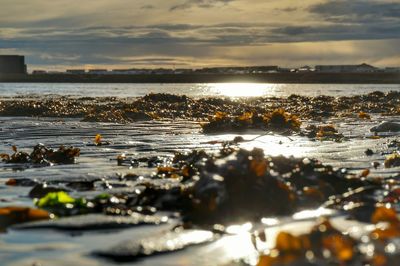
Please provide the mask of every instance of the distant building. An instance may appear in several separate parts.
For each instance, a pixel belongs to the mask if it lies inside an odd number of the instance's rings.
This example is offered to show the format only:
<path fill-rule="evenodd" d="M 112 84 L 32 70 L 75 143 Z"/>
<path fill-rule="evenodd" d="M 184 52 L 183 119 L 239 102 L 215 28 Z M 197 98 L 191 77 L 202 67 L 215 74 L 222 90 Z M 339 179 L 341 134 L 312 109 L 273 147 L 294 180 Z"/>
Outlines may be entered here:
<path fill-rule="evenodd" d="M 110 74 L 121 75 L 138 74 L 138 71 L 133 69 L 113 69 Z"/>
<path fill-rule="evenodd" d="M 311 72 L 315 71 L 315 69 L 311 67 L 306 65 L 307 66 L 303 66 L 297 69 L 296 70 L 295 72 L 303 73 L 306 72 Z"/>
<path fill-rule="evenodd" d="M 191 69 L 179 68 L 174 70 L 174 74 L 188 74 L 193 72 L 193 70 Z"/>
<path fill-rule="evenodd" d="M 170 74 L 174 74 L 174 70 L 172 69 L 168 69 L 161 68 L 157 69 L 153 69 L 151 72 L 151 74 L 159 75 Z"/>
<path fill-rule="evenodd" d="M 246 67 L 222 67 L 204 68 L 195 70 L 196 73 L 211 74 L 252 74 L 271 73 L 275 73 L 280 72 L 280 70 L 278 66 L 250 66 Z"/>
<path fill-rule="evenodd" d="M 70 74 L 84 74 L 87 72 L 83 69 L 70 69 L 65 71 L 67 72 L 65 73 Z"/>
<path fill-rule="evenodd" d="M 280 72 L 280 68 L 277 66 L 254 66 L 252 67 L 248 67 L 250 73 L 275 73 Z"/>
<path fill-rule="evenodd" d="M 35 75 L 47 74 L 47 71 L 43 70 L 34 70 L 33 69 L 32 74 Z"/>
<path fill-rule="evenodd" d="M 106 69 L 90 69 L 89 71 L 88 69 L 88 74 L 108 74 L 108 70 Z"/>
<path fill-rule="evenodd" d="M 384 72 L 389 73 L 400 73 L 400 67 L 388 67 L 384 69 Z"/>
<path fill-rule="evenodd" d="M 379 69 L 375 67 L 364 63 L 363 64 L 357 65 L 319 65 L 315 66 L 315 70 L 316 72 L 329 73 L 368 73 L 375 72 Z"/>
<path fill-rule="evenodd" d="M 0 74 L 26 74 L 27 72 L 27 68 L 25 62 L 25 58 L 24 56 L 12 55 L 0 55 Z"/>
<path fill-rule="evenodd" d="M 63 72 L 59 71 L 47 71 L 47 74 L 54 75 L 65 74 Z"/>

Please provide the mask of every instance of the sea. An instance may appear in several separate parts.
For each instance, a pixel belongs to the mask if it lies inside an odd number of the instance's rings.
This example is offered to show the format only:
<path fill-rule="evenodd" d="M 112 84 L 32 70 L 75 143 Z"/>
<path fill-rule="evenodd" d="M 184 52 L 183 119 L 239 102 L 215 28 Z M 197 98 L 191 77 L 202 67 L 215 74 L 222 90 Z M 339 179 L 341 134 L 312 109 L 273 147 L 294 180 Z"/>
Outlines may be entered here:
<path fill-rule="evenodd" d="M 204 83 L 182 84 L 168 84 L 118 83 L 116 84 L 94 83 L 0 83 L 0 96 L 5 97 L 41 96 L 60 95 L 76 97 L 140 97 L 150 93 L 164 93 L 183 94 L 192 97 L 208 97 L 215 96 L 238 97 L 255 97 L 259 96 L 268 97 L 284 97 L 293 94 L 297 94 L 307 96 L 327 95 L 332 96 L 348 96 L 369 93 L 375 91 L 387 92 L 400 90 L 400 84 L 284 84 L 262 83 Z"/>

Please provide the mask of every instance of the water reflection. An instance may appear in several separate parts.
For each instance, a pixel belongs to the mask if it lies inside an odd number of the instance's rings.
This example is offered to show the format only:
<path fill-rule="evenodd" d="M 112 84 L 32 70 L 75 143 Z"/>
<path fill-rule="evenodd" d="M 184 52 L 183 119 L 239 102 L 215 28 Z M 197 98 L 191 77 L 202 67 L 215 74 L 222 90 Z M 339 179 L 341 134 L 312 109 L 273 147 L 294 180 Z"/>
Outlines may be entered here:
<path fill-rule="evenodd" d="M 266 154 L 273 156 L 277 156 L 282 155 L 287 157 L 292 156 L 299 158 L 304 157 L 311 151 L 311 147 L 305 147 L 300 141 L 297 137 L 293 137 L 289 138 L 284 136 L 274 135 L 267 135 L 256 139 L 256 140 L 250 142 L 246 142 L 242 143 L 241 147 L 246 149 L 251 150 L 255 148 L 259 148 L 263 149 Z M 251 139 L 257 137 L 257 135 L 242 135 L 246 139 Z"/>
<path fill-rule="evenodd" d="M 329 209 L 323 208 L 322 207 L 315 210 L 306 210 L 298 212 L 293 215 L 293 219 L 296 220 L 301 220 L 314 218 L 326 216 L 330 216 L 335 213 L 334 212 L 334 211 Z"/>
<path fill-rule="evenodd" d="M 265 95 L 271 96 L 275 96 L 276 92 L 282 84 L 271 84 L 249 83 L 219 83 L 217 84 L 208 84 L 211 95 L 219 95 L 231 97 L 248 97 L 267 96 Z"/>

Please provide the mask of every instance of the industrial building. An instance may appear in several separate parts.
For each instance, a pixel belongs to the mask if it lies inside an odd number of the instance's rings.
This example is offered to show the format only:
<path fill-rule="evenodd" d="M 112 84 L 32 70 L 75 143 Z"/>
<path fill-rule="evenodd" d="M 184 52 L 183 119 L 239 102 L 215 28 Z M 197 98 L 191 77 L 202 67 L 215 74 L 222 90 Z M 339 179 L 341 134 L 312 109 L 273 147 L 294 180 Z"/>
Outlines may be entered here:
<path fill-rule="evenodd" d="M 364 64 L 356 65 L 319 65 L 315 66 L 315 71 L 317 72 L 330 73 L 369 73 L 376 72 L 378 69 L 376 67 L 363 63 Z"/>
<path fill-rule="evenodd" d="M 25 58 L 24 56 L 14 55 L 0 55 L 0 74 L 26 74 L 27 72 L 27 68 L 25 62 Z"/>

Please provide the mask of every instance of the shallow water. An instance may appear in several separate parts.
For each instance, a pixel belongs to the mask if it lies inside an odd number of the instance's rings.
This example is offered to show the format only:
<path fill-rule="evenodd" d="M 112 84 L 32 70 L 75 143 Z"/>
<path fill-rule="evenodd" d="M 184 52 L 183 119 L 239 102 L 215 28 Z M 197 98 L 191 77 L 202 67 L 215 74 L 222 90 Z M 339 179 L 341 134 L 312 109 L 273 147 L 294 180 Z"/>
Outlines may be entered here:
<path fill-rule="evenodd" d="M 53 83 L 0 83 L 0 97 L 8 96 L 47 95 L 55 94 L 60 95 L 66 95 L 96 97 L 108 96 L 117 97 L 140 97 L 150 93 L 165 93 L 184 94 L 191 97 L 218 96 L 228 96 L 232 97 L 251 96 L 255 96 L 284 97 L 293 94 L 298 94 L 306 96 L 317 96 L 322 94 L 332 96 L 346 96 L 369 93 L 375 91 L 387 92 L 400 90 L 400 85 L 376 84 L 279 84 L 257 83 L 209 83 L 187 84 L 99 84 L 93 83 L 89 84 Z"/>
<path fill-rule="evenodd" d="M 230 140 L 238 134 L 203 135 L 199 123 L 184 121 L 160 121 L 140 122 L 122 125 L 101 123 L 83 123 L 76 119 L 24 118 L 0 117 L 0 153 L 11 153 L 11 146 L 16 144 L 20 150 L 29 150 L 39 142 L 55 148 L 62 144 L 75 146 L 81 148 L 81 155 L 77 160 L 77 164 L 25 169 L 15 165 L 0 164 L 0 183 L 1 199 L 0 206 L 15 205 L 33 206 L 32 200 L 26 196 L 30 188 L 4 186 L 8 178 L 21 178 L 26 177 L 44 180 L 58 179 L 66 180 L 115 176 L 118 173 L 129 173 L 146 174 L 155 169 L 137 168 L 130 169 L 126 166 L 118 166 L 115 160 L 116 156 L 122 153 L 136 157 L 156 155 L 171 155 L 176 151 L 195 149 L 215 150 L 219 148 L 218 144 L 206 144 L 210 141 L 221 140 Z M 143 226 L 126 229 L 73 233 L 51 230 L 11 230 L 5 234 L 0 234 L 0 265 L 32 265 L 36 262 L 42 265 L 114 265 L 113 263 L 88 255 L 91 251 L 110 247 L 122 241 L 136 239 L 165 232 L 175 224 L 172 219 L 168 224 L 159 226 Z M 379 139 L 370 139 L 369 128 L 377 124 L 385 118 L 374 116 L 367 122 L 352 118 L 327 121 L 335 124 L 340 132 L 351 139 L 342 143 L 311 141 L 307 137 L 294 136 L 288 137 L 270 134 L 253 141 L 241 144 L 244 148 L 260 147 L 264 149 L 266 154 L 317 158 L 324 162 L 339 167 L 346 167 L 355 172 L 359 172 L 365 168 L 370 168 L 371 161 L 378 161 L 382 163 L 385 157 L 380 153 L 387 150 L 387 143 L 400 135 L 395 134 Z M 253 265 L 256 261 L 256 253 L 252 245 L 250 236 L 244 227 L 235 234 L 226 236 L 214 242 L 188 248 L 182 251 L 146 258 L 126 265 L 230 265 L 233 260 L 244 260 Z M 307 230 L 312 223 L 305 221 L 295 221 L 287 217 L 292 222 L 280 224 L 284 219 L 267 229 L 270 245 L 277 231 L 282 229 Z M 102 147 L 88 146 L 99 132 L 111 145 Z M 399 168 L 386 169 L 381 166 L 370 175 L 387 176 L 398 173 Z M 338 217 L 332 220 L 336 226 L 347 227 L 355 225 Z M 259 135 L 255 132 L 241 135 L 246 139 L 251 139 Z M 368 148 L 377 152 L 370 158 L 363 152 Z M 118 191 L 118 186 L 104 191 Z M 87 192 L 79 192 L 78 195 L 88 195 Z M 400 116 L 389 119 L 400 120 Z"/>

